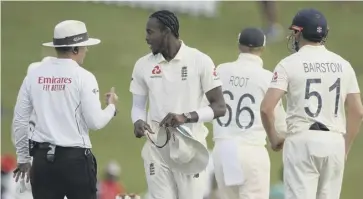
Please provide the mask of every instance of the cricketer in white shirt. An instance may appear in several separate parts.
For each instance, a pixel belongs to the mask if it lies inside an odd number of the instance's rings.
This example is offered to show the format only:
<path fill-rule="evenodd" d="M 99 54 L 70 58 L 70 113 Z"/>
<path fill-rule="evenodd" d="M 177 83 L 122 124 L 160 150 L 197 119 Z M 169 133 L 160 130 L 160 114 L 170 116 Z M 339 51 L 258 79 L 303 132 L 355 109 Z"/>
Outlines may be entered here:
<path fill-rule="evenodd" d="M 340 195 L 346 155 L 356 134 L 358 133 L 363 114 L 359 88 L 356 75 L 350 63 L 337 54 L 325 48 L 321 41 L 325 41 L 327 30 L 327 23 L 322 13 L 313 9 L 303 9 L 296 15 L 290 28 L 295 41 L 297 52 L 281 60 L 277 65 L 269 88 L 261 105 L 261 114 L 265 128 L 270 140 L 273 150 L 279 150 L 283 147 L 284 178 L 285 198 L 292 199 L 339 199 Z M 271 111 L 285 93 L 287 100 L 287 135 L 285 141 L 275 135 L 273 122 L 274 117 Z M 347 120 L 345 113 L 345 104 L 347 108 Z"/>
<path fill-rule="evenodd" d="M 30 162 L 28 143 L 29 125 L 30 117 L 36 118 L 36 125 L 33 131 L 29 136 L 30 139 L 37 142 L 48 142 L 59 146 L 68 147 L 92 148 L 88 133 L 89 129 L 96 130 L 102 128 L 113 118 L 115 111 L 115 107 L 112 103 L 102 110 L 99 98 L 99 93 L 97 80 L 93 74 L 80 66 L 74 61 L 70 59 L 61 59 L 49 57 L 29 72 L 25 78 L 21 87 L 17 100 L 14 113 L 13 128 L 13 135 L 18 159 L 18 163 Z"/>
<path fill-rule="evenodd" d="M 226 110 L 222 93 L 221 82 L 215 71 L 215 65 L 209 56 L 196 49 L 185 45 L 179 38 L 179 23 L 175 14 L 167 10 L 162 10 L 151 14 L 146 25 L 146 41 L 150 45 L 151 53 L 140 58 L 135 64 L 130 85 L 130 90 L 133 95 L 133 104 L 131 112 L 135 136 L 139 138 L 145 135 L 145 131 L 151 131 L 157 133 L 161 125 L 176 126 L 183 124 L 190 129 L 195 139 L 206 145 L 205 139 L 209 130 L 204 126 L 204 122 L 209 122 L 216 118 L 224 115 Z M 198 199 L 203 198 L 203 193 L 207 185 L 205 175 L 205 171 L 195 175 L 186 175 L 168 165 L 163 159 L 157 147 L 148 139 L 145 144 L 142 151 L 148 188 L 148 199 L 175 199 L 179 198 Z M 205 105 L 204 97 L 208 98 L 209 106 Z M 149 110 L 146 114 L 146 105 L 148 99 L 149 105 Z"/>
<path fill-rule="evenodd" d="M 270 161 L 267 149 L 265 148 L 266 142 L 266 133 L 261 122 L 260 111 L 260 105 L 267 90 L 272 77 L 272 72 L 263 68 L 263 61 L 260 57 L 264 48 L 266 38 L 262 31 L 256 28 L 245 28 L 239 35 L 239 47 L 240 53 L 236 61 L 221 64 L 216 68 L 223 85 L 223 92 L 227 106 L 227 114 L 213 121 L 213 137 L 215 144 L 213 152 L 216 179 L 218 184 L 218 189 L 222 199 L 268 198 L 270 185 Z M 277 131 L 282 134 L 286 133 L 286 115 L 281 100 L 275 110 L 276 121 L 275 122 Z"/>
<path fill-rule="evenodd" d="M 205 54 L 196 49 L 189 47 L 182 43 L 179 51 L 175 58 L 168 63 L 161 54 L 154 55 L 149 54 L 141 58 L 136 62 L 132 76 L 130 90 L 134 95 L 134 99 L 142 97 L 141 103 L 134 101 L 134 103 L 144 105 L 145 110 L 147 98 L 149 99 L 149 111 L 146 120 L 150 124 L 152 129 L 156 129 L 151 120 L 161 121 L 168 112 L 182 113 L 196 110 L 203 107 L 203 97 L 206 92 L 221 85 L 220 79 L 213 75 L 215 66 L 210 58 Z M 161 157 L 157 148 L 148 141 L 144 145 L 142 152 L 148 186 L 149 196 L 152 198 L 160 198 L 156 196 L 162 196 L 162 198 L 189 198 L 202 198 L 204 186 L 206 186 L 203 173 L 197 178 L 174 171 L 168 167 Z M 190 128 L 196 138 L 206 145 L 205 139 L 208 133 L 208 130 L 203 123 L 187 123 L 186 125 Z M 184 69 L 185 75 L 181 75 Z"/>

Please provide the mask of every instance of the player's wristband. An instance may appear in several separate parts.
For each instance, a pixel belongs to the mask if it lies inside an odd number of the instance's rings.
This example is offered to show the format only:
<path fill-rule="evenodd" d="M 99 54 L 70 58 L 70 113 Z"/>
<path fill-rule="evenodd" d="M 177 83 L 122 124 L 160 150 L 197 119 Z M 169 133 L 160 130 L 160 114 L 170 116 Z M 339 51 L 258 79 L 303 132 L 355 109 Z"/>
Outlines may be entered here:
<path fill-rule="evenodd" d="M 208 106 L 201 108 L 196 111 L 196 112 L 198 115 L 198 122 L 209 122 L 213 120 L 214 118 L 214 113 L 213 109 L 209 106 Z"/>

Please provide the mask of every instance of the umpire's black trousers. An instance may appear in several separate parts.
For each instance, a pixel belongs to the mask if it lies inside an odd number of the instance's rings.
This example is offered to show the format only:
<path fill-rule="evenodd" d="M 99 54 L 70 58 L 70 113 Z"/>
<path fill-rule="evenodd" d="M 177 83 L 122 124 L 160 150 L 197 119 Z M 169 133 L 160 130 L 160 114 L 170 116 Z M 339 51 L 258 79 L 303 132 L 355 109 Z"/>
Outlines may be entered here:
<path fill-rule="evenodd" d="M 64 195 L 69 199 L 96 199 L 97 167 L 96 159 L 91 152 L 90 149 L 80 148 L 76 148 L 56 147 L 53 163 L 47 159 L 47 154 L 49 149 L 45 143 L 36 143 L 32 149 L 33 161 L 32 167 L 30 173 L 30 180 L 32 187 L 33 199 L 64 199 Z"/>

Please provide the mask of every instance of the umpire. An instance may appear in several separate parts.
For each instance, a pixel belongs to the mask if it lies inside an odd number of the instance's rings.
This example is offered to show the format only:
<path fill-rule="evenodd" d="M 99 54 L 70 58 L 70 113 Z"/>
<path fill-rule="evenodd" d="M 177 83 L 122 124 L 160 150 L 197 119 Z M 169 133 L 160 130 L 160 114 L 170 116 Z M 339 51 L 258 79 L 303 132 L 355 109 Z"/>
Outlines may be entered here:
<path fill-rule="evenodd" d="M 14 111 L 13 128 L 13 138 L 16 150 L 18 166 L 14 173 L 17 182 L 21 178 L 30 179 L 34 199 L 63 199 L 66 195 L 67 199 L 96 199 L 97 166 L 95 158 L 91 151 L 91 144 L 89 136 L 89 129 L 97 130 L 102 128 L 115 116 L 117 97 L 113 88 L 106 95 L 107 107 L 102 110 L 99 98 L 99 92 L 97 80 L 92 73 L 81 67 L 87 51 L 87 46 L 95 45 L 100 43 L 99 39 L 89 38 L 85 24 L 81 21 L 67 20 L 55 25 L 53 41 L 42 45 L 55 48 L 57 56 L 42 61 L 37 67 L 27 74 L 20 89 Z M 36 121 L 29 121 L 31 115 Z M 31 167 L 31 156 L 34 158 Z"/>

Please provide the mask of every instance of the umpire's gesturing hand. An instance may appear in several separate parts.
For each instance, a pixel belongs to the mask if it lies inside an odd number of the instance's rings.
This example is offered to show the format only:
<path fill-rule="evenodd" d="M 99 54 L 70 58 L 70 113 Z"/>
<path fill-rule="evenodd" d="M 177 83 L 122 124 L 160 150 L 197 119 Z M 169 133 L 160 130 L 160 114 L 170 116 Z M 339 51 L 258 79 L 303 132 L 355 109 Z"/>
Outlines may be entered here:
<path fill-rule="evenodd" d="M 118 101 L 118 97 L 116 93 L 115 94 L 115 89 L 113 86 L 110 90 L 110 92 L 106 93 L 106 104 L 109 105 L 107 104 L 112 104 L 116 105 L 117 101 Z"/>

